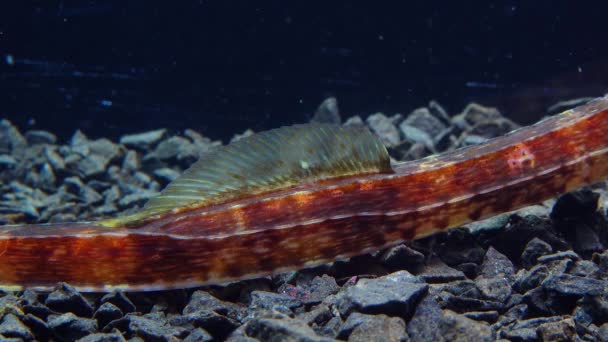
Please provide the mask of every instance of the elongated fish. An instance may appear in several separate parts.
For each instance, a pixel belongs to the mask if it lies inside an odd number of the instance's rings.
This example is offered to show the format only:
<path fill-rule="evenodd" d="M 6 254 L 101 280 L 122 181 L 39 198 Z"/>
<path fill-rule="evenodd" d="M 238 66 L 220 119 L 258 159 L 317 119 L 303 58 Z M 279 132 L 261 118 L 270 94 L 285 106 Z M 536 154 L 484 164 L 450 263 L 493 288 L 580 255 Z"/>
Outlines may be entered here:
<path fill-rule="evenodd" d="M 153 290 L 190 287 L 256 277 L 273 273 L 314 266 L 330 261 L 367 253 L 541 201 L 580 187 L 608 178 L 608 97 L 604 97 L 483 144 L 425 158 L 417 161 L 391 164 L 386 148 L 367 129 L 316 124 L 278 128 L 245 138 L 205 155 L 136 214 L 95 222 L 6 226 L 0 228 L 0 287 L 16 290 L 26 287 L 49 291 L 56 282 L 65 281 L 83 291 L 136 290 Z"/>

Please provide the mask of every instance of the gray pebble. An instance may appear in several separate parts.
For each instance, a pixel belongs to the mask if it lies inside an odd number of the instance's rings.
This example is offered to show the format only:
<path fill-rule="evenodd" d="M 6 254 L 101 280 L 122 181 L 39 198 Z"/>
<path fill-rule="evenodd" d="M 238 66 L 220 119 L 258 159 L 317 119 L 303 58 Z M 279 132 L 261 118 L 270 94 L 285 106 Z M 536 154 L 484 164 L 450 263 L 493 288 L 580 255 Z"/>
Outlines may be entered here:
<path fill-rule="evenodd" d="M 271 292 L 261 291 L 253 291 L 251 294 L 251 300 L 250 307 L 255 308 L 260 308 L 267 309 L 271 310 L 281 306 L 289 309 L 293 309 L 302 305 L 302 303 L 299 299 L 285 295 Z"/>
<path fill-rule="evenodd" d="M 525 268 L 529 268 L 535 265 L 537 261 L 538 257 L 551 253 L 553 250 L 551 245 L 540 239 L 536 237 L 527 243 L 521 256 L 521 260 Z"/>
<path fill-rule="evenodd" d="M 587 295 L 590 296 L 602 295 L 608 288 L 608 282 L 591 278 L 582 277 L 565 274 L 549 274 L 541 284 L 544 289 L 554 291 L 562 295 L 583 296 Z"/>
<path fill-rule="evenodd" d="M 25 137 L 29 145 L 46 144 L 55 144 L 58 138 L 53 134 L 47 131 L 39 130 L 30 130 L 25 133 Z"/>
<path fill-rule="evenodd" d="M 61 315 L 50 317 L 48 323 L 49 327 L 57 337 L 63 340 L 73 341 L 93 333 L 97 332 L 97 323 L 94 319 L 90 319 L 78 317 L 71 312 L 68 312 Z"/>
<path fill-rule="evenodd" d="M 123 317 L 123 312 L 115 305 L 111 303 L 107 302 L 100 305 L 98 309 L 94 313 L 93 317 L 98 323 L 99 327 L 103 328 L 110 322 L 117 319 Z"/>
<path fill-rule="evenodd" d="M 443 262 L 439 258 L 435 258 L 428 263 L 428 264 L 424 266 L 423 270 L 418 276 L 424 281 L 428 283 L 442 283 L 466 279 L 466 277 L 462 271 L 450 267 Z"/>
<path fill-rule="evenodd" d="M 247 323 L 244 329 L 247 336 L 263 341 L 289 341 L 312 342 L 324 342 L 335 341 L 333 339 L 317 335 L 314 330 L 304 323 L 297 320 L 286 318 L 282 319 L 268 318 L 258 318 L 252 320 Z"/>
<path fill-rule="evenodd" d="M 337 98 L 331 97 L 326 99 L 320 104 L 310 122 L 322 123 L 326 123 L 339 125 L 341 121 L 338 105 Z"/>
<path fill-rule="evenodd" d="M 200 328 L 196 328 L 189 334 L 187 338 L 182 341 L 185 342 L 211 342 L 214 340 L 212 336 L 206 331 L 205 330 Z"/>
<path fill-rule="evenodd" d="M 353 312 L 348 318 L 341 327 L 337 337 L 341 339 L 348 339 L 348 341 L 405 341 L 409 340 L 406 330 L 405 322 L 400 317 L 391 317 L 384 315 L 370 315 Z"/>
<path fill-rule="evenodd" d="M 387 147 L 390 147 L 398 145 L 401 139 L 400 138 L 399 132 L 395 125 L 393 120 L 387 117 L 381 113 L 377 113 L 369 116 L 366 120 L 371 129 L 381 140 Z"/>
<path fill-rule="evenodd" d="M 456 313 L 450 310 L 444 310 L 439 325 L 439 329 L 444 339 L 448 341 L 494 341 L 492 331 L 488 323 L 476 321 L 465 316 Z"/>
<path fill-rule="evenodd" d="M 0 334 L 5 337 L 19 338 L 25 341 L 30 341 L 34 339 L 34 336 L 31 330 L 25 325 L 13 314 L 9 313 L 3 317 L 2 322 L 0 325 Z"/>
<path fill-rule="evenodd" d="M 44 303 L 51 309 L 57 312 L 70 312 L 82 317 L 92 317 L 93 309 L 89 302 L 73 287 L 65 283 L 59 283 L 53 292 L 49 293 Z"/>
<path fill-rule="evenodd" d="M 140 149 L 145 150 L 149 149 L 158 142 L 165 136 L 166 129 L 160 129 L 158 130 L 150 131 L 142 133 L 136 134 L 123 135 L 119 140 L 120 144 L 123 144 L 130 147 L 134 147 Z"/>
<path fill-rule="evenodd" d="M 355 285 L 349 287 L 338 293 L 336 306 L 343 316 L 348 316 L 351 312 L 356 311 L 367 313 L 377 313 L 396 314 L 400 316 L 404 316 L 411 315 L 415 305 L 418 301 L 426 292 L 428 288 L 427 284 L 421 282 L 419 278 L 412 275 L 406 271 L 400 271 L 385 276 L 374 279 L 362 279 Z"/>
<path fill-rule="evenodd" d="M 125 338 L 118 332 L 114 332 L 110 333 L 97 333 L 91 334 L 77 340 L 77 342 L 126 342 Z"/>

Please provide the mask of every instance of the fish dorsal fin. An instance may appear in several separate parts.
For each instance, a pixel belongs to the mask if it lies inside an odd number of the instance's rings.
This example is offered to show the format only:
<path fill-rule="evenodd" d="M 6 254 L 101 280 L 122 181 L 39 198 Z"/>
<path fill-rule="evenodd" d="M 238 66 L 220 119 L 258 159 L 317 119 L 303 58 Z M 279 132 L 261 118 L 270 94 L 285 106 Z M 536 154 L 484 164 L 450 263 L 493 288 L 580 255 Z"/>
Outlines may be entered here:
<path fill-rule="evenodd" d="M 367 128 L 350 126 L 345 127 L 327 124 L 301 124 L 266 131 L 246 137 L 205 154 L 179 177 L 168 185 L 158 196 L 151 198 L 142 210 L 134 215 L 104 222 L 109 226 L 114 226 L 144 219 L 150 216 L 181 209 L 222 203 L 246 196 L 264 193 L 294 186 L 304 182 L 347 176 L 391 171 L 389 155 L 384 145 Z"/>

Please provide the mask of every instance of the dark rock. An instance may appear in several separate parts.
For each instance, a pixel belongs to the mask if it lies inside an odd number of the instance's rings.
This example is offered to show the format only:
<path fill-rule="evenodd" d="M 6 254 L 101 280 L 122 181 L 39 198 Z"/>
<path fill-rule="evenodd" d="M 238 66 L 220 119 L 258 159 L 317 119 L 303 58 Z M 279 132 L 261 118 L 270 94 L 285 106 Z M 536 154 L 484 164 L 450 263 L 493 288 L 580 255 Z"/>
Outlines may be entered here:
<path fill-rule="evenodd" d="M 562 320 L 562 318 L 558 316 L 554 317 L 543 317 L 516 321 L 504 327 L 499 331 L 498 336 L 499 337 L 517 341 L 537 341 L 540 337 L 539 327 L 544 324 L 558 322 Z"/>
<path fill-rule="evenodd" d="M 469 297 L 455 295 L 445 291 L 444 291 L 439 294 L 439 298 L 443 306 L 448 309 L 459 312 L 474 311 L 503 311 L 506 306 L 506 302 L 500 302 L 492 300 L 485 300 Z"/>
<path fill-rule="evenodd" d="M 357 126 L 361 127 L 365 126 L 365 124 L 363 120 L 362 120 L 360 116 L 356 115 L 356 116 L 351 117 L 346 120 L 343 125 L 346 126 Z"/>
<path fill-rule="evenodd" d="M 295 341 L 308 342 L 333 341 L 333 339 L 319 336 L 306 324 L 297 320 L 286 318 L 282 319 L 268 318 L 256 318 L 258 319 L 253 319 L 246 324 L 244 330 L 247 336 L 263 341 Z"/>
<path fill-rule="evenodd" d="M 142 133 L 136 134 L 125 135 L 120 138 L 119 142 L 127 146 L 138 148 L 142 150 L 146 150 L 150 148 L 161 140 L 165 135 L 167 129 L 160 129 L 158 130 L 150 131 Z"/>
<path fill-rule="evenodd" d="M 75 166 L 79 173 L 84 177 L 90 177 L 100 175 L 104 173 L 108 164 L 109 160 L 103 156 L 97 155 L 87 155 L 86 157 L 78 161 Z"/>
<path fill-rule="evenodd" d="M 414 306 L 421 296 L 425 294 L 428 288 L 427 284 L 422 283 L 420 279 L 412 275 L 406 271 L 400 271 L 375 279 L 362 279 L 356 285 L 348 287 L 337 295 L 337 301 L 336 305 L 338 309 L 343 316 L 347 316 L 354 311 L 359 311 L 365 313 L 383 313 L 401 316 L 402 317 L 409 317 L 413 312 Z"/>
<path fill-rule="evenodd" d="M 0 166 L 5 167 L 12 167 L 16 165 L 17 163 L 17 162 L 14 157 L 11 157 L 13 156 L 2 154 L 4 155 L 0 155 Z"/>
<path fill-rule="evenodd" d="M 190 300 L 183 310 L 184 315 L 195 313 L 202 310 L 212 311 L 237 321 L 241 322 L 245 315 L 245 309 L 233 303 L 222 301 L 204 291 L 195 291 L 190 298 Z"/>
<path fill-rule="evenodd" d="M 502 116 L 499 111 L 495 108 L 482 106 L 476 103 L 469 103 L 461 113 L 452 118 L 453 125 L 454 124 L 462 129 L 469 129 L 478 124 L 484 122 L 496 120 L 502 118 Z"/>
<path fill-rule="evenodd" d="M 188 139 L 178 136 L 174 136 L 160 142 L 156 148 L 152 153 L 145 156 L 144 160 L 155 158 L 162 160 L 176 159 L 177 160 L 186 160 L 191 163 L 198 159 L 198 154 L 195 147 Z"/>
<path fill-rule="evenodd" d="M 389 317 L 385 315 L 367 315 L 356 313 L 352 313 L 344 323 L 338 335 L 339 339 L 348 339 L 348 341 L 405 341 L 409 340 L 406 330 L 405 322 L 400 317 Z"/>
<path fill-rule="evenodd" d="M 512 291 L 511 286 L 514 276 L 514 267 L 510 260 L 507 257 L 491 247 L 490 247 L 485 255 L 484 260 L 480 268 L 479 275 L 476 279 L 475 282 L 477 286 L 485 298 L 493 301 L 504 302 L 510 297 Z"/>
<path fill-rule="evenodd" d="M 320 303 L 322 301 L 330 295 L 337 293 L 340 289 L 334 278 L 324 274 L 322 277 L 315 276 L 313 279 L 304 281 L 298 280 L 297 285 L 295 287 L 288 284 L 284 284 L 279 287 L 278 292 L 285 295 L 295 298 L 301 301 L 301 303 L 308 305 Z"/>
<path fill-rule="evenodd" d="M 495 323 L 499 316 L 499 314 L 497 311 L 471 311 L 473 312 L 469 312 L 463 313 L 464 316 L 471 319 L 478 321 L 484 321 L 490 323 Z"/>
<path fill-rule="evenodd" d="M 5 337 L 19 338 L 25 341 L 30 341 L 34 339 L 34 335 L 30 329 L 25 325 L 13 314 L 9 313 L 3 317 L 2 322 L 0 325 L 0 334 Z"/>
<path fill-rule="evenodd" d="M 83 318 L 75 316 L 73 313 L 69 312 L 58 316 L 52 316 L 49 318 L 48 325 L 56 337 L 65 341 L 73 341 L 93 333 L 97 332 L 97 322 L 92 319 Z"/>
<path fill-rule="evenodd" d="M 44 163 L 40 169 L 38 175 L 38 180 L 35 185 L 40 188 L 51 191 L 55 190 L 55 186 L 56 178 L 51 166 L 47 163 Z"/>
<path fill-rule="evenodd" d="M 572 250 L 568 250 L 566 251 L 560 252 L 552 254 L 544 255 L 538 258 L 537 261 L 540 263 L 548 263 L 552 261 L 566 259 L 575 260 L 573 261 L 580 260 L 580 256 L 573 251 Z"/>
<path fill-rule="evenodd" d="M 587 189 L 579 190 L 567 193 L 559 197 L 555 204 L 551 213 L 551 217 L 553 220 L 560 221 L 587 217 L 593 214 L 597 211 L 598 205 L 599 194 L 593 192 Z"/>
<path fill-rule="evenodd" d="M 430 137 L 434 137 L 447 128 L 446 124 L 440 119 L 449 120 L 449 118 L 443 109 L 439 106 L 435 106 L 433 109 L 434 113 L 431 113 L 430 108 L 424 108 L 426 107 L 419 108 L 410 113 L 403 122 L 418 129 L 427 133 Z"/>
<path fill-rule="evenodd" d="M 313 328 L 318 334 L 322 336 L 334 338 L 338 335 L 340 328 L 344 323 L 342 319 L 338 316 L 334 316 L 326 323 L 322 326 L 313 326 Z"/>
<path fill-rule="evenodd" d="M 236 329 L 240 324 L 235 320 L 210 310 L 204 309 L 200 309 L 200 310 L 180 316 L 177 316 L 170 319 L 170 323 L 174 326 L 184 326 L 189 324 L 195 327 L 204 329 L 216 338 L 223 339 Z"/>
<path fill-rule="evenodd" d="M 507 256 L 507 258 L 515 263 L 519 263 L 522 254 L 525 247 L 529 241 L 536 237 L 550 244 L 553 250 L 564 250 L 568 248 L 568 244 L 554 233 L 551 225 L 548 220 L 532 216 L 520 217 L 516 215 L 512 215 L 508 225 L 497 231 L 480 231 L 478 235 L 478 239 L 482 244 L 492 246 L 501 253 Z"/>
<path fill-rule="evenodd" d="M 275 308 L 280 306 L 284 307 L 288 309 L 293 309 L 302 305 L 302 303 L 299 299 L 292 297 L 286 295 L 263 291 L 253 291 L 251 294 L 251 300 L 250 307 L 255 308 L 259 308 L 271 310 Z"/>
<path fill-rule="evenodd" d="M 106 326 L 110 322 L 119 318 L 123 317 L 123 312 L 115 305 L 111 303 L 107 302 L 102 304 L 95 312 L 93 318 L 97 320 L 98 326 L 102 328 Z"/>
<path fill-rule="evenodd" d="M 480 277 L 476 278 L 475 282 L 477 286 L 482 293 L 485 298 L 494 301 L 502 302 L 507 300 L 511 295 L 512 290 L 511 285 L 511 281 L 505 277 L 500 277 L 488 278 Z"/>
<path fill-rule="evenodd" d="M 132 301 L 128 298 L 124 292 L 120 291 L 114 291 L 103 296 L 100 301 L 101 304 L 105 303 L 109 303 L 113 304 L 117 307 L 124 313 L 130 313 L 136 311 L 136 308 Z"/>
<path fill-rule="evenodd" d="M 420 303 L 416 306 L 414 314 L 407 325 L 407 332 L 412 341 L 437 341 L 441 342 L 446 340 L 441 335 L 439 329 L 439 323 L 442 317 L 442 311 L 440 306 L 435 299 L 433 295 L 429 294 L 422 299 Z"/>
<path fill-rule="evenodd" d="M 332 97 L 326 99 L 320 104 L 310 122 L 322 123 L 326 123 L 339 125 L 341 122 L 337 99 Z"/>
<path fill-rule="evenodd" d="M 55 171 L 65 170 L 65 164 L 64 160 L 55 150 L 55 149 L 49 146 L 45 146 L 44 153 L 46 160 L 52 167 Z"/>
<path fill-rule="evenodd" d="M 30 328 L 37 338 L 42 339 L 48 339 L 51 335 L 50 329 L 45 321 L 29 313 L 22 318 L 23 323 Z"/>
<path fill-rule="evenodd" d="M 54 311 L 63 313 L 66 312 L 71 312 L 78 316 L 87 317 L 92 317 L 93 309 L 89 302 L 73 287 L 65 283 L 59 283 L 55 290 L 48 295 L 44 304 Z"/>
<path fill-rule="evenodd" d="M 187 338 L 182 341 L 185 342 L 211 342 L 214 340 L 212 336 L 207 332 L 204 330 L 200 328 L 196 328 L 189 334 Z"/>
<path fill-rule="evenodd" d="M 399 132 L 395 125 L 394 120 L 385 116 L 385 115 L 381 113 L 377 113 L 369 116 L 367 119 L 367 123 L 373 132 L 378 135 L 382 142 L 388 147 L 392 147 L 398 145 L 401 139 L 400 138 Z"/>
<path fill-rule="evenodd" d="M 599 273 L 600 268 L 596 264 L 591 261 L 585 260 L 576 261 L 569 272 L 571 275 L 585 277 L 593 277 Z"/>
<path fill-rule="evenodd" d="M 53 134 L 49 132 L 41 130 L 30 130 L 25 133 L 25 137 L 29 145 L 46 144 L 55 144 L 58 138 Z"/>
<path fill-rule="evenodd" d="M 517 273 L 513 288 L 520 293 L 524 293 L 540 285 L 542 281 L 546 278 L 549 273 L 548 267 L 544 265 L 537 265 L 529 270 L 522 269 Z"/>
<path fill-rule="evenodd" d="M 155 170 L 154 171 L 154 175 L 159 178 L 168 183 L 178 178 L 180 174 L 180 173 L 172 169 L 168 168 L 163 168 Z"/>
<path fill-rule="evenodd" d="M 397 246 L 390 248 L 384 252 L 381 257 L 381 261 L 388 267 L 392 270 L 405 269 L 410 270 L 422 265 L 425 259 L 423 254 L 405 245 L 402 244 Z"/>
<path fill-rule="evenodd" d="M 77 342 L 126 342 L 125 338 L 118 332 L 114 332 L 110 333 L 96 333 L 89 335 L 77 340 Z"/>
<path fill-rule="evenodd" d="M 529 268 L 535 265 L 538 257 L 551 253 L 553 250 L 551 245 L 536 237 L 531 240 L 527 244 L 524 249 L 521 256 L 521 261 L 524 267 Z"/>
<path fill-rule="evenodd" d="M 435 258 L 428 263 L 423 269 L 423 270 L 418 276 L 424 281 L 428 283 L 442 283 L 449 282 L 457 280 L 462 280 L 466 278 L 463 272 L 448 266 L 439 259 Z"/>
<path fill-rule="evenodd" d="M 123 160 L 121 168 L 124 172 L 133 172 L 140 169 L 141 167 L 141 162 L 139 157 L 136 151 L 132 150 L 128 150 L 125 154 Z"/>
<path fill-rule="evenodd" d="M 441 334 L 445 340 L 450 341 L 494 341 L 491 328 L 487 323 L 474 320 L 449 310 L 444 310 L 439 325 L 439 329 Z"/>
<path fill-rule="evenodd" d="M 322 303 L 322 304 L 318 305 L 311 310 L 303 312 L 297 315 L 298 319 L 305 322 L 305 323 L 314 328 L 314 325 L 320 326 L 327 322 L 334 317 L 331 310 L 327 305 Z"/>
<path fill-rule="evenodd" d="M 492 247 L 487 250 L 483 262 L 481 266 L 479 276 L 484 278 L 505 277 L 509 278 L 513 277 L 515 272 L 515 268 L 509 258 Z"/>
<path fill-rule="evenodd" d="M 591 278 L 582 277 L 565 274 L 550 274 L 541 284 L 545 290 L 554 291 L 563 295 L 576 296 L 580 297 L 585 295 L 594 296 L 603 294 L 608 288 L 608 282 Z"/>
<path fill-rule="evenodd" d="M 21 134 L 17 128 L 11 124 L 8 120 L 2 119 L 0 122 L 0 154 L 18 155 L 22 153 L 26 146 L 26 140 Z"/>
<path fill-rule="evenodd" d="M 464 228 L 458 228 L 448 231 L 445 241 L 441 244 L 437 253 L 443 262 L 450 266 L 455 266 L 460 264 L 469 262 L 476 263 L 481 263 L 484 257 L 485 251 L 482 247 L 478 245 L 474 237 L 468 229 Z"/>
<path fill-rule="evenodd" d="M 129 314 L 117 320 L 110 322 L 103 330 L 106 332 L 117 329 L 123 333 L 127 338 L 139 337 L 147 341 L 168 341 L 180 336 L 183 330 L 172 327 L 165 324 L 159 320 L 135 315 L 136 314 Z"/>
<path fill-rule="evenodd" d="M 151 191 L 143 189 L 141 189 L 136 192 L 132 193 L 122 197 L 118 202 L 119 208 L 123 209 L 124 208 L 130 208 L 136 206 L 142 206 L 152 197 L 153 197 L 159 194 L 155 191 Z"/>

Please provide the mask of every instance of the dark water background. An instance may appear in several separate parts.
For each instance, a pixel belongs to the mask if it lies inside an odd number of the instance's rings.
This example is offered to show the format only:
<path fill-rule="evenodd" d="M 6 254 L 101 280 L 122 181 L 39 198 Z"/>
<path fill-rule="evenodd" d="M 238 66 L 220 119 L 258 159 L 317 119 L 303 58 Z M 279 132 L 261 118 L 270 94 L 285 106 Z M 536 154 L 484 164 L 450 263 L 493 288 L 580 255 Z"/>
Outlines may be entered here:
<path fill-rule="evenodd" d="M 176 130 L 194 128 L 213 138 L 226 138 L 249 127 L 258 130 L 309 120 L 316 106 L 327 96 L 337 96 L 344 117 L 382 111 L 388 114 L 405 113 L 435 98 L 453 114 L 471 100 L 494 106 L 523 125 L 536 120 L 556 101 L 585 96 L 598 96 L 608 92 L 608 57 L 606 5 L 599 1 L 433 1 L 429 2 L 265 1 L 133 1 L 117 0 L 67 1 L 15 1 L 3 3 L 0 24 L 0 118 L 8 118 L 22 129 L 48 129 L 66 138 L 79 128 L 92 137 L 117 135 L 164 127 Z"/>

